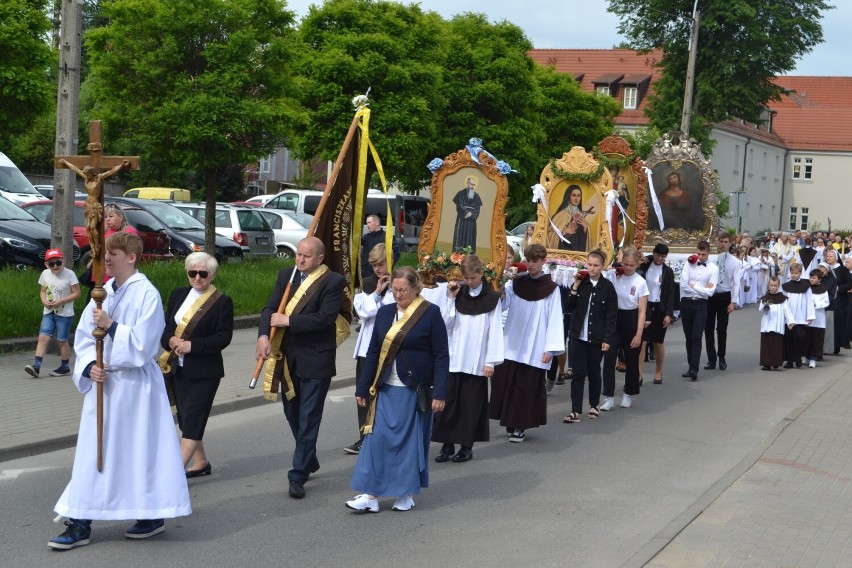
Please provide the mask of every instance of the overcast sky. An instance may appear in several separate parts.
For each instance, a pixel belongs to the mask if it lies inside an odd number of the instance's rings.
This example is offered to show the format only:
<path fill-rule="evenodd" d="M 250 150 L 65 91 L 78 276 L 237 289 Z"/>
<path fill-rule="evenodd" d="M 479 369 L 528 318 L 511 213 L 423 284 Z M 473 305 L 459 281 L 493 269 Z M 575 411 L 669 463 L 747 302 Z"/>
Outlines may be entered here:
<path fill-rule="evenodd" d="M 624 40 L 617 34 L 618 18 L 606 11 L 607 2 L 603 0 L 424 0 L 419 3 L 424 10 L 436 11 L 447 19 L 455 14 L 473 11 L 487 13 L 491 21 L 507 20 L 519 26 L 537 48 L 610 48 Z M 802 59 L 790 75 L 852 76 L 852 64 L 849 60 L 849 55 L 852 51 L 852 0 L 834 0 L 835 9 L 830 11 L 822 21 L 825 41 Z M 300 16 L 306 14 L 311 4 L 322 4 L 315 0 L 287 0 L 288 7 Z"/>

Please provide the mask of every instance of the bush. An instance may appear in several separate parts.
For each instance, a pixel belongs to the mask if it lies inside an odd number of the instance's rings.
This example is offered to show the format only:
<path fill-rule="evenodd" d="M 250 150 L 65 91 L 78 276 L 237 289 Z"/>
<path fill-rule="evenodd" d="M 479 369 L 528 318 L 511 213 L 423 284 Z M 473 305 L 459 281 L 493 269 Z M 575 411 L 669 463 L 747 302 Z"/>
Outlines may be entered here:
<path fill-rule="evenodd" d="M 42 316 L 42 311 L 39 299 L 38 280 L 41 271 L 36 269 L 0 270 L 0 287 L 4 292 L 0 298 L 0 339 L 23 337 L 33 337 L 37 335 Z M 284 262 L 276 259 L 258 261 L 247 260 L 239 264 L 221 264 L 214 283 L 223 293 L 233 297 L 235 316 L 258 314 L 266 303 L 280 268 L 293 265 L 292 261 Z M 140 264 L 140 271 L 146 275 L 160 292 L 164 306 L 174 288 L 188 285 L 182 261 L 169 262 L 153 262 Z M 74 303 L 75 314 L 74 329 L 85 306 L 88 289 L 81 285 L 81 298 Z"/>

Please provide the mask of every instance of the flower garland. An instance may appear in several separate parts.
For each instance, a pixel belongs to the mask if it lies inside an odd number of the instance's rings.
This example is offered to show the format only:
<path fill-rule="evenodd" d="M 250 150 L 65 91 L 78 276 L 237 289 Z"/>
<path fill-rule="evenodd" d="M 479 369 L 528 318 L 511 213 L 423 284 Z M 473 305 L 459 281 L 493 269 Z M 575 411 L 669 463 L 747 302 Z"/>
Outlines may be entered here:
<path fill-rule="evenodd" d="M 592 150 L 593 157 L 599 162 L 598 168 L 594 171 L 589 173 L 575 172 L 567 172 L 556 167 L 555 160 L 551 160 L 549 164 L 552 173 L 556 176 L 564 179 L 575 180 L 590 182 L 601 177 L 606 169 L 613 167 L 621 167 L 632 163 L 638 156 L 637 152 L 632 152 L 623 158 L 610 158 L 600 152 L 598 146 L 594 146 Z"/>
<path fill-rule="evenodd" d="M 474 254 L 472 247 L 469 246 L 460 248 L 449 254 L 441 251 L 436 248 L 431 254 L 424 250 L 420 250 L 417 271 L 427 273 L 432 277 L 440 275 L 449 277 L 452 272 L 456 276 L 461 275 L 461 263 L 467 255 Z M 484 276 L 488 282 L 495 280 L 498 276 L 493 262 L 483 263 Z"/>

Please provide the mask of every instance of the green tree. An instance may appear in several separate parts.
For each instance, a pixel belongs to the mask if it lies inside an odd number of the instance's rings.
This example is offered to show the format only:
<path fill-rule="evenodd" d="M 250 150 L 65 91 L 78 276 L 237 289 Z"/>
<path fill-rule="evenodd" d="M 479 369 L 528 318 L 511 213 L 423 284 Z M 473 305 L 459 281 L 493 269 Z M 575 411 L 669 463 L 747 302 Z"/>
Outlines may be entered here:
<path fill-rule="evenodd" d="M 700 0 L 697 7 L 701 13 L 696 61 L 691 135 L 707 146 L 711 124 L 730 118 L 737 118 L 759 123 L 761 111 L 772 101 L 778 100 L 783 90 L 773 83 L 773 78 L 793 70 L 798 59 L 824 40 L 821 24 L 822 13 L 833 7 L 823 0 Z M 664 132 L 679 128 L 683 103 L 691 19 L 694 0 L 609 0 L 609 10 L 620 17 L 619 32 L 629 38 L 632 47 L 640 50 L 658 48 L 663 51 L 661 79 L 656 83 L 656 92 L 649 98 L 648 113 L 652 125 Z"/>
<path fill-rule="evenodd" d="M 217 193 L 217 177 L 227 173 L 228 165 L 250 163 L 284 142 L 304 116 L 291 95 L 296 87 L 290 65 L 295 56 L 293 18 L 282 0 L 116 0 L 101 5 L 101 14 L 109 25 L 92 29 L 85 38 L 90 62 L 87 114 L 105 120 L 105 134 L 115 152 L 140 154 L 145 170 L 190 171 L 203 178 L 207 203 L 207 250 L 214 250 L 213 214 Z"/>
<path fill-rule="evenodd" d="M 0 6 L 0 83 L 0 148 L 9 148 L 12 139 L 28 130 L 31 123 L 50 108 L 50 101 L 55 98 L 55 88 L 51 89 L 49 76 L 57 63 L 57 56 L 48 43 L 51 26 L 48 10 L 48 2 L 44 0 L 4 0 Z"/>
<path fill-rule="evenodd" d="M 301 40 L 310 50 L 305 52 L 299 70 L 305 81 L 301 94 L 301 102 L 310 112 L 310 120 L 296 138 L 295 150 L 301 158 L 335 159 L 354 114 L 352 98 L 370 89 L 371 138 L 383 163 L 386 175 L 409 191 L 419 189 L 429 174 L 425 166 L 434 155 L 434 141 L 437 135 L 437 118 L 443 110 L 444 101 L 441 95 L 442 21 L 436 14 L 424 13 L 419 6 L 372 0 L 329 0 L 320 7 L 313 5 L 301 24 L 299 32 Z"/>

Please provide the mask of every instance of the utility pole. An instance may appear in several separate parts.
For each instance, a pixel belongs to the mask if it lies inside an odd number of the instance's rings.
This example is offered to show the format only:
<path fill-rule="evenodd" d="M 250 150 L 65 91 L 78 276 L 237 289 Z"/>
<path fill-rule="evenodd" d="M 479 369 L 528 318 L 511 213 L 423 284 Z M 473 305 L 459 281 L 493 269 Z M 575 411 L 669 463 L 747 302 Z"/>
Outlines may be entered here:
<path fill-rule="evenodd" d="M 698 4 L 698 0 L 695 1 L 691 25 L 691 29 L 687 72 L 685 84 L 685 91 L 682 115 L 681 129 L 683 136 L 688 138 L 690 128 L 694 83 L 695 63 L 697 48 L 700 19 L 700 13 L 697 9 Z"/>
<path fill-rule="evenodd" d="M 59 74 L 57 101 L 57 112 L 55 154 L 60 157 L 77 154 L 81 57 L 82 15 L 82 4 L 76 0 L 61 0 L 61 12 Z M 51 245 L 62 250 L 65 258 L 72 258 L 74 198 L 76 184 L 75 173 L 67 169 L 54 169 L 54 183 L 55 187 L 52 220 L 52 232 Z"/>

